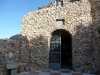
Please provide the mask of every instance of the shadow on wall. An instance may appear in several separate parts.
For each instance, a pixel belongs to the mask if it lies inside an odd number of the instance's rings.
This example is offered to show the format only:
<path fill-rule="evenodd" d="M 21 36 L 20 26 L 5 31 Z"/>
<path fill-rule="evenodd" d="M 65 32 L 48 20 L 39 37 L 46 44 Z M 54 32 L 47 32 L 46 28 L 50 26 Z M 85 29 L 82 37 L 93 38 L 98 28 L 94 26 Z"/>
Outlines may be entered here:
<path fill-rule="evenodd" d="M 38 36 L 31 40 L 27 42 L 27 46 L 25 46 L 22 48 L 21 49 L 19 54 L 21 55 L 18 55 L 19 59 L 19 62 L 23 64 L 19 64 L 18 67 L 19 68 L 20 67 L 21 69 L 23 65 L 24 69 L 27 65 L 28 64 L 32 65 L 31 66 L 30 69 L 32 66 L 32 70 L 35 70 L 44 69 L 48 67 L 48 38 L 43 37 L 45 36 L 39 35 L 41 36 Z M 18 72 L 20 72 L 19 69 Z M 24 42 L 23 44 L 25 44 Z"/>
<path fill-rule="evenodd" d="M 48 63 L 48 38 L 47 38 L 43 35 L 39 35 L 41 36 L 38 36 L 30 41 L 30 42 L 33 46 L 31 48 L 31 53 L 30 51 L 31 55 L 31 59 L 32 63 L 34 63 L 38 65 L 38 67 L 42 67 L 46 68 L 46 67 Z"/>
<path fill-rule="evenodd" d="M 100 36 L 98 33 L 97 35 L 96 26 L 94 25 L 90 25 L 86 26 L 82 25 L 78 25 L 80 26 L 77 26 L 76 31 L 76 33 L 73 37 L 73 46 L 76 48 L 73 48 L 74 56 L 73 58 L 76 60 L 74 60 L 75 64 L 79 64 L 82 69 L 84 72 L 89 71 L 93 72 L 92 73 L 97 71 L 100 70 L 100 64 L 99 66 L 100 60 L 99 61 L 100 57 L 99 59 L 100 55 L 99 57 L 100 50 L 99 52 L 100 42 L 100 38 L 98 38 L 98 35 L 100 37 Z M 77 63 L 77 59 L 78 57 L 78 61 Z"/>

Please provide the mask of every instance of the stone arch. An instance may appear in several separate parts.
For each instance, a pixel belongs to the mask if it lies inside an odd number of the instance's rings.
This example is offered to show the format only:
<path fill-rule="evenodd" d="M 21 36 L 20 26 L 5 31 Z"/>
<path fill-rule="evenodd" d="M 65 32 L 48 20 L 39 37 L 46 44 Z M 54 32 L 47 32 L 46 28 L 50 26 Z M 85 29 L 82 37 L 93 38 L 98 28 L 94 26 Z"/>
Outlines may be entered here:
<path fill-rule="evenodd" d="M 49 60 L 50 68 L 52 68 L 52 63 L 54 67 L 54 63 L 55 64 L 57 65 L 58 63 L 58 67 L 62 69 L 72 69 L 72 35 L 67 31 L 63 29 L 58 29 L 56 30 L 54 32 L 53 31 L 51 35 L 52 35 L 51 39 L 50 42 L 51 40 L 50 45 Z"/>

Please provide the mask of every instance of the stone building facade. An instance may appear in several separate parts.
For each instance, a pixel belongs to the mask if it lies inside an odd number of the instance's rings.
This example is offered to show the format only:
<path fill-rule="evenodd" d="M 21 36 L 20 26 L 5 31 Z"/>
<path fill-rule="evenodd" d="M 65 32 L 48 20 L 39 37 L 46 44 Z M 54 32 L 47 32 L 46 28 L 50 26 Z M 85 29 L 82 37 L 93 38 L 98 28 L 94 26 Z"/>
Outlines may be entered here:
<path fill-rule="evenodd" d="M 83 66 L 87 63 L 89 63 L 96 67 L 95 68 L 96 70 L 100 70 L 99 69 L 100 64 L 99 66 L 100 61 L 99 54 L 100 53 L 99 48 L 100 43 L 99 40 L 99 35 L 96 29 L 99 25 L 99 5 L 100 1 L 98 0 L 76 0 L 72 1 L 62 0 L 63 1 L 63 5 L 61 5 L 61 3 L 51 5 L 50 7 L 46 7 L 38 10 L 36 11 L 30 12 L 26 15 L 23 17 L 22 24 L 22 31 L 21 33 L 22 35 L 27 37 L 30 42 L 34 41 L 33 42 L 33 50 L 37 50 L 44 53 L 46 53 L 41 56 L 48 57 L 49 57 L 50 47 L 51 40 L 52 36 L 52 33 L 56 31 L 56 30 L 60 30 L 62 29 L 68 32 L 72 35 L 72 61 L 73 65 L 78 64 Z M 58 23 L 57 19 L 61 19 L 63 18 L 64 20 L 64 24 L 59 21 Z M 57 0 L 59 1 L 61 0 Z M 40 54 L 42 54 L 41 52 Z M 67 60 L 66 58 L 65 60 Z M 40 39 L 42 40 L 39 40 Z"/>
<path fill-rule="evenodd" d="M 51 3 L 51 5 L 42 8 L 36 11 L 30 12 L 23 17 L 22 22 L 22 31 L 20 37 L 19 35 L 11 37 L 10 39 L 4 40 L 0 40 L 0 51 L 1 55 L 0 58 L 4 58 L 4 59 L 0 59 L 0 61 L 5 61 L 5 57 L 9 52 L 12 52 L 14 54 L 16 63 L 17 69 L 23 71 L 23 67 L 27 66 L 31 66 L 32 68 L 32 70 L 40 70 L 47 69 L 49 66 L 50 62 L 50 53 L 52 49 L 52 43 L 56 41 L 59 42 L 59 39 L 61 43 L 61 40 L 59 38 L 55 38 L 56 35 L 56 37 L 58 36 L 62 37 L 63 42 L 62 43 L 64 43 L 62 47 L 65 47 L 62 49 L 65 49 L 66 53 L 70 54 L 71 51 L 71 56 L 68 57 L 70 58 L 63 57 L 64 60 L 62 61 L 72 61 L 67 64 L 71 63 L 71 64 L 73 68 L 74 69 L 78 68 L 76 66 L 78 65 L 80 69 L 81 70 L 86 69 L 86 66 L 91 65 L 90 67 L 97 71 L 99 71 L 100 69 L 100 47 L 100 35 L 97 31 L 98 26 L 99 28 L 99 23 L 100 1 L 98 0 L 55 0 L 59 2 L 58 3 L 56 2 Z M 0 71 L 6 73 L 6 69 L 7 69 L 6 65 L 8 64 L 4 63 L 0 63 Z M 53 47 L 55 47 L 56 44 L 53 44 Z"/>

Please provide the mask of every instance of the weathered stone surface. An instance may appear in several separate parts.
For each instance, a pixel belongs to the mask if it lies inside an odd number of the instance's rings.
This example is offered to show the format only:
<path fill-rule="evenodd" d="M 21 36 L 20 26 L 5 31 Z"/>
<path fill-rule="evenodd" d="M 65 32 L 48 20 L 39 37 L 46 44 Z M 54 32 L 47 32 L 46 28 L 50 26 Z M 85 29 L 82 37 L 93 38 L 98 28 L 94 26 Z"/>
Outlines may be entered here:
<path fill-rule="evenodd" d="M 4 57 L 5 59 L 5 55 L 9 52 L 13 52 L 15 56 L 17 64 L 19 64 L 16 66 L 22 66 L 20 67 L 26 66 L 27 63 L 32 64 L 33 69 L 43 69 L 48 67 L 48 60 L 50 45 L 50 41 L 52 32 L 60 28 L 57 26 L 57 24 L 56 19 L 63 18 L 65 19 L 65 25 L 61 27 L 61 28 L 66 30 L 67 31 L 72 35 L 72 39 L 73 65 L 74 65 L 78 64 L 82 66 L 86 65 L 86 63 L 90 63 L 99 72 L 100 68 L 100 33 L 99 35 L 96 29 L 100 26 L 100 5 L 100 1 L 98 0 L 83 0 L 71 2 L 64 0 L 64 4 L 63 7 L 57 6 L 55 4 L 50 6 L 50 7 L 43 8 L 39 10 L 35 11 L 32 12 L 32 11 L 25 15 L 22 20 L 22 30 L 21 34 L 27 38 L 14 39 L 0 40 L 0 52 L 1 58 Z M 1 59 L 0 59 L 1 62 L 3 60 Z M 4 59 L 3 61 L 5 61 Z"/>
<path fill-rule="evenodd" d="M 65 2 L 63 7 L 58 6 L 54 6 L 47 8 L 41 9 L 34 12 L 30 12 L 25 16 L 23 17 L 22 26 L 23 24 L 22 30 L 22 34 L 23 36 L 27 36 L 28 39 L 31 40 L 36 38 L 42 35 L 42 36 L 46 38 L 48 40 L 42 40 L 45 41 L 46 41 L 46 43 L 44 42 L 43 46 L 41 43 L 39 43 L 43 41 L 41 40 L 35 40 L 33 45 L 34 47 L 33 49 L 37 51 L 40 50 L 40 53 L 43 53 L 41 52 L 45 50 L 44 49 L 48 51 L 49 48 L 50 41 L 51 35 L 52 32 L 60 28 L 57 25 L 56 19 L 58 19 L 62 17 L 65 19 L 65 25 L 62 27 L 67 31 L 69 31 L 72 35 L 73 57 L 73 64 L 83 64 L 88 62 L 92 62 L 94 52 L 91 51 L 95 51 L 93 49 L 92 41 L 93 42 L 92 24 L 93 20 L 92 22 L 91 10 L 91 6 L 90 2 L 86 0 L 87 1 L 83 0 L 82 2 L 78 1 L 74 2 Z M 48 55 L 48 52 L 47 53 L 46 55 Z M 39 52 L 38 55 L 40 55 Z M 33 52 L 36 53 L 38 52 Z M 34 54 L 33 56 L 35 56 Z"/>

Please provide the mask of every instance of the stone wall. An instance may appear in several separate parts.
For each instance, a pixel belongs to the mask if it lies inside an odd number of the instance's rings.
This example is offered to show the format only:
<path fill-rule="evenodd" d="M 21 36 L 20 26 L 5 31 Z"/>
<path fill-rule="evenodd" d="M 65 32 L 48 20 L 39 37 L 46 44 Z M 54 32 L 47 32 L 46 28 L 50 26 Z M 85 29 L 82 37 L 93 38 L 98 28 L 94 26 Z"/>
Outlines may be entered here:
<path fill-rule="evenodd" d="M 22 37 L 22 36 L 15 38 L 16 36 L 16 34 L 13 38 L 12 36 L 11 39 L 0 39 L 0 65 L 4 65 L 5 67 L 0 66 L 0 74 L 2 69 L 3 69 L 6 74 L 7 64 L 9 63 L 9 59 L 11 60 L 12 59 L 14 64 L 16 63 L 16 67 L 17 65 L 16 69 L 21 72 L 24 71 L 24 68 L 29 67 L 33 69 L 31 70 L 38 70 L 42 68 L 43 69 L 48 67 L 47 63 L 48 63 L 47 59 L 49 58 L 46 57 L 47 55 L 46 56 L 47 52 L 47 48 L 42 45 L 47 45 L 45 41 L 44 42 L 45 38 L 41 37 L 43 36 L 38 37 L 35 39 L 31 40 L 31 42 L 28 41 L 27 38 L 23 37 L 25 36 Z M 10 53 L 14 54 L 13 55 L 13 57 L 11 58 L 8 57 L 10 57 L 9 54 Z M 40 50 L 41 47 L 45 50 L 41 52 Z M 42 42 L 38 42 L 34 44 L 34 42 L 38 41 L 39 40 Z M 41 43 L 41 45 L 38 44 Z M 32 46 L 33 45 L 35 46 Z"/>
<path fill-rule="evenodd" d="M 93 33 L 94 37 L 95 35 L 94 42 L 95 47 L 94 47 L 96 51 L 95 53 L 96 59 L 96 67 L 99 71 L 100 72 L 100 35 L 97 31 L 97 30 L 100 26 L 100 9 L 99 11 L 100 7 L 100 1 L 98 0 L 91 0 L 92 9 L 94 12 L 93 18 L 94 18 L 93 23 L 92 27 L 93 25 L 93 31 L 94 29 Z M 99 72 L 99 74 L 98 75 L 100 74 Z"/>
<path fill-rule="evenodd" d="M 85 64 L 90 63 L 94 66 L 96 65 L 96 68 L 94 69 L 99 70 L 100 68 L 100 64 L 99 66 L 100 60 L 100 54 L 99 56 L 100 50 L 99 51 L 100 43 L 100 36 L 97 31 L 97 27 L 99 27 L 99 4 L 100 2 L 96 0 L 89 0 L 91 1 L 86 0 L 82 0 L 80 1 L 68 2 L 64 2 L 64 6 L 63 7 L 57 6 L 54 5 L 46 8 L 41 9 L 36 11 L 30 12 L 23 17 L 22 24 L 22 33 L 21 31 L 22 36 L 23 36 L 28 37 L 25 39 L 23 38 L 16 40 L 9 39 L 5 40 L 0 40 L 0 57 L 3 58 L 7 53 L 12 52 L 14 53 L 18 67 L 22 66 L 22 67 L 28 64 L 31 64 L 32 68 L 36 70 L 37 69 L 43 69 L 48 67 L 48 60 L 50 45 L 50 41 L 52 32 L 58 29 L 64 29 L 69 32 L 72 36 L 72 43 L 73 61 L 73 65 L 78 64 L 84 67 Z M 65 20 L 65 25 L 60 27 L 57 22 L 57 21 L 55 20 L 60 18 L 64 18 Z M 5 59 L 0 59 L 0 61 L 4 60 Z M 2 67 L 1 68 L 2 70 Z"/>
<path fill-rule="evenodd" d="M 41 9 L 36 11 L 30 12 L 26 15 L 23 17 L 22 26 L 22 35 L 25 36 L 30 40 L 35 39 L 40 36 L 42 35 L 46 40 L 45 41 L 49 43 L 46 43 L 44 42 L 43 46 L 41 43 L 40 44 L 41 40 L 36 41 L 33 46 L 36 48 L 33 50 L 40 50 L 41 52 L 44 51 L 44 46 L 47 51 L 48 51 L 46 55 L 48 56 L 48 55 L 50 44 L 51 33 L 56 30 L 60 28 L 59 27 L 57 24 L 56 19 L 58 19 L 62 17 L 65 19 L 65 25 L 62 27 L 67 31 L 69 31 L 72 35 L 72 40 L 73 56 L 73 64 L 77 64 L 84 65 L 86 63 L 92 63 L 90 64 L 95 65 L 96 63 L 96 56 L 95 54 L 97 49 L 95 49 L 95 44 L 94 46 L 95 40 L 95 30 L 93 24 L 94 24 L 95 16 L 95 10 L 94 6 L 92 6 L 93 1 L 84 0 L 80 0 L 82 1 L 66 2 L 65 2 L 63 7 L 57 6 L 53 6 L 46 8 Z M 39 43 L 38 45 L 36 44 L 37 42 Z M 42 47 L 40 46 L 42 45 Z"/>

